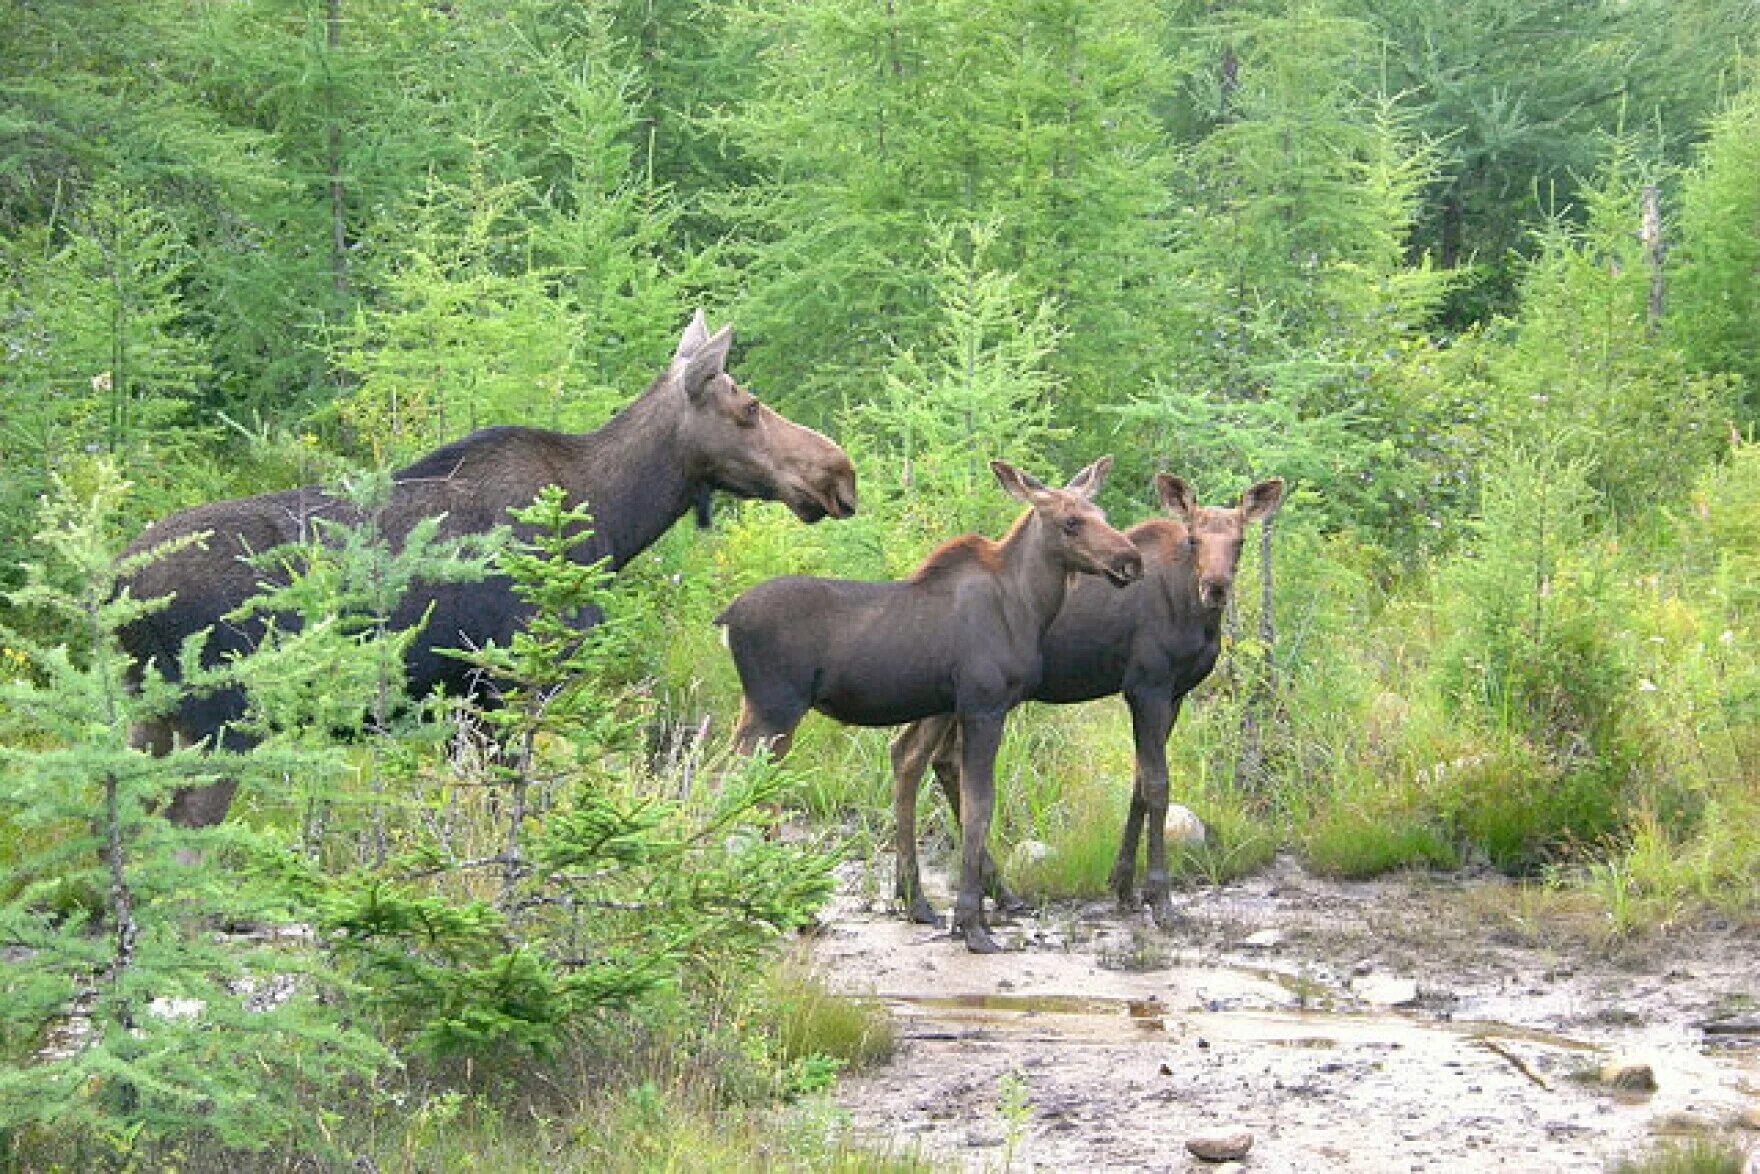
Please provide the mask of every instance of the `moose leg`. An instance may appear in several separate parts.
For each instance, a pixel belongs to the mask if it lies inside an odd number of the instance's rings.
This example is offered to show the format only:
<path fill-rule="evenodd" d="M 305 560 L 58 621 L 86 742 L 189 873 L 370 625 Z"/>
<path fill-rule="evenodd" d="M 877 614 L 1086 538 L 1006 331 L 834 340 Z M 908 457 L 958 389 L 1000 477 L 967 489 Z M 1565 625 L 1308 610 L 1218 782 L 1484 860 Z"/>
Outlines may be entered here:
<path fill-rule="evenodd" d="M 1180 701 L 1166 694 L 1132 694 L 1126 699 L 1131 706 L 1137 763 L 1136 790 L 1144 805 L 1147 830 L 1147 868 L 1144 892 L 1156 924 L 1170 929 L 1176 920 L 1171 901 L 1165 838 L 1169 791 L 1166 744 L 1180 707 Z"/>
<path fill-rule="evenodd" d="M 774 759 L 780 760 L 786 756 L 791 746 L 793 733 L 804 713 L 795 715 L 790 721 L 776 715 L 761 712 L 748 696 L 743 700 L 741 716 L 734 737 L 734 748 L 740 755 L 750 755 L 761 749 L 767 749 Z"/>
<path fill-rule="evenodd" d="M 970 951 L 977 953 L 1001 953 L 1001 948 L 991 935 L 983 917 L 983 865 L 994 805 L 994 764 L 1001 737 L 1006 712 L 962 714 L 959 720 L 962 745 L 960 786 L 962 825 L 961 874 L 953 921 L 954 934 L 963 936 Z"/>
<path fill-rule="evenodd" d="M 1136 858 L 1147 807 L 1142 787 L 1140 769 L 1133 781 L 1132 794 L 1122 835 L 1120 849 L 1109 879 L 1109 884 L 1115 895 L 1122 910 L 1132 912 L 1136 907 L 1135 868 Z"/>
<path fill-rule="evenodd" d="M 939 925 L 941 920 L 923 894 L 917 854 L 916 809 L 921 780 L 931 756 L 954 724 L 950 718 L 934 717 L 908 725 L 892 742 L 889 750 L 893 773 L 896 850 L 895 896 L 905 905 L 909 919 L 922 924 Z"/>
<path fill-rule="evenodd" d="M 946 799 L 956 827 L 960 827 L 960 742 L 957 724 L 951 724 L 937 747 L 933 761 L 933 769 L 938 784 Z M 1026 911 L 1030 904 L 1007 887 L 998 864 L 985 846 L 983 860 L 983 883 L 985 892 L 993 901 L 998 912 L 1011 915 Z"/>
<path fill-rule="evenodd" d="M 176 789 L 163 814 L 170 823 L 185 828 L 198 828 L 216 825 L 224 819 L 239 785 L 236 779 L 223 779 L 211 784 Z M 177 725 L 162 718 L 136 724 L 130 729 L 129 742 L 135 748 L 156 757 L 164 756 L 185 741 Z M 221 735 L 221 743 L 228 750 L 242 751 L 251 748 L 253 742 L 228 730 Z"/>

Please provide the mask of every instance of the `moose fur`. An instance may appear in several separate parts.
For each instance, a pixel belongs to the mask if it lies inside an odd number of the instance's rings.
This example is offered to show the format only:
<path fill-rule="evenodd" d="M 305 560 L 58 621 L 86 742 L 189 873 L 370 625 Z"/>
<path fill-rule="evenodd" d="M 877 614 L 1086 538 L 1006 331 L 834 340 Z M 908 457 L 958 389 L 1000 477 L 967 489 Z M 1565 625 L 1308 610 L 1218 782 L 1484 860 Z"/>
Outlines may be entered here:
<path fill-rule="evenodd" d="M 853 726 L 884 726 L 950 713 L 962 733 L 961 804 L 966 817 L 962 876 L 953 927 L 976 953 L 999 949 L 983 920 L 979 868 L 993 810 L 993 764 L 1007 712 L 1038 687 L 1041 638 L 1063 602 L 1070 573 L 1096 574 L 1122 586 L 1141 576 L 1142 556 L 1092 502 L 1112 464 L 1108 456 L 1081 471 L 1064 490 L 1052 489 L 1002 461 L 991 465 L 1004 489 L 1031 507 L 1000 542 L 969 534 L 942 545 L 906 581 L 870 582 L 791 576 L 763 582 L 737 598 L 715 621 L 723 626 L 746 694 L 736 742 L 745 751 L 764 745 L 783 755 L 799 722 L 810 708 Z"/>
<path fill-rule="evenodd" d="M 1221 619 L 1235 575 L 1246 525 L 1273 515 L 1282 499 L 1285 483 L 1275 478 L 1256 483 L 1233 508 L 1202 507 L 1187 481 L 1165 473 L 1155 478 L 1160 501 L 1173 517 L 1146 520 L 1125 532 L 1144 557 L 1143 579 L 1120 592 L 1078 578 L 1042 641 L 1042 672 L 1031 699 L 1057 704 L 1076 703 L 1123 693 L 1131 713 L 1136 762 L 1132 799 L 1111 884 L 1122 906 L 1135 907 L 1134 879 L 1139 840 L 1146 825 L 1149 850 L 1144 895 L 1159 926 L 1173 922 L 1164 833 L 1170 794 L 1165 746 L 1185 696 L 1211 673 L 1219 651 Z M 959 730 L 953 715 L 942 715 L 909 725 L 892 743 L 898 867 L 896 892 L 912 919 L 930 924 L 938 919 L 922 894 L 916 853 L 915 812 L 920 779 L 931 764 L 957 819 L 961 813 Z M 986 886 L 1001 906 L 1018 905 L 991 858 L 980 862 Z"/>
<path fill-rule="evenodd" d="M 528 504 L 547 484 L 562 486 L 570 504 L 587 504 L 593 529 L 570 553 L 582 563 L 607 558 L 614 569 L 626 564 L 714 491 L 783 502 L 805 522 L 852 515 L 857 506 L 855 472 L 845 452 L 820 433 L 785 419 L 737 384 L 724 370 L 733 339 L 730 325 L 710 336 L 700 309 L 681 335 L 674 358 L 643 394 L 596 432 L 572 434 L 515 426 L 487 427 L 435 451 L 394 474 L 389 502 L 376 517 L 379 532 L 395 546 L 424 518 L 442 517 L 441 536 L 479 534 L 509 522 L 508 509 Z M 150 661 L 162 673 L 175 676 L 184 639 L 213 627 L 205 652 L 208 664 L 251 649 L 263 633 L 261 621 L 232 622 L 225 617 L 260 589 L 261 574 L 246 556 L 312 538 L 314 521 L 355 524 L 363 520 L 357 507 L 314 486 L 195 506 L 153 523 L 124 553 L 136 553 L 188 535 L 204 535 L 201 542 L 148 565 L 124 584 L 136 598 L 171 597 L 170 605 L 127 626 L 121 639 L 139 674 Z M 441 650 L 508 641 L 529 610 L 501 576 L 475 582 L 417 586 L 408 593 L 392 619 L 404 628 L 430 618 L 406 657 L 410 690 L 419 696 L 438 686 L 459 693 L 470 688 L 469 669 Z M 187 699 L 171 719 L 136 731 L 137 743 L 156 752 L 205 739 L 239 750 L 250 741 L 230 725 L 244 712 L 245 698 L 235 689 Z M 166 814 L 185 826 L 205 826 L 223 819 L 236 784 L 229 781 L 178 792 Z"/>

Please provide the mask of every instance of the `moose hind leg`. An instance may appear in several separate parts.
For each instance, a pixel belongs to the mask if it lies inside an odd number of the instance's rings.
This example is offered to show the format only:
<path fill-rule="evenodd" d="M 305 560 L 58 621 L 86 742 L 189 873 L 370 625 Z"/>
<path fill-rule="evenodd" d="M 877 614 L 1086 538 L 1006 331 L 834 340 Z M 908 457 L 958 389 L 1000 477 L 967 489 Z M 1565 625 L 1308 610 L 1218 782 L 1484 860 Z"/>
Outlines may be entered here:
<path fill-rule="evenodd" d="M 940 919 L 923 893 L 917 852 L 916 809 L 921 780 L 931 756 L 952 725 L 951 720 L 937 717 L 923 720 L 906 727 L 892 742 L 889 751 L 893 773 L 896 850 L 895 896 L 906 908 L 909 919 L 918 923 L 939 926 Z"/>
<path fill-rule="evenodd" d="M 956 724 L 938 746 L 933 765 L 936 780 L 946 799 L 956 827 L 960 827 L 960 741 Z M 1030 904 L 1011 890 L 1005 882 L 1000 868 L 986 845 L 982 864 L 984 889 L 999 914 L 1012 916 L 1030 909 Z"/>
<path fill-rule="evenodd" d="M 1136 860 L 1147 808 L 1140 774 L 1133 779 L 1132 795 L 1121 837 L 1120 848 L 1109 878 L 1109 886 L 1115 895 L 1122 911 L 1134 912 L 1137 907 L 1136 878 Z"/>

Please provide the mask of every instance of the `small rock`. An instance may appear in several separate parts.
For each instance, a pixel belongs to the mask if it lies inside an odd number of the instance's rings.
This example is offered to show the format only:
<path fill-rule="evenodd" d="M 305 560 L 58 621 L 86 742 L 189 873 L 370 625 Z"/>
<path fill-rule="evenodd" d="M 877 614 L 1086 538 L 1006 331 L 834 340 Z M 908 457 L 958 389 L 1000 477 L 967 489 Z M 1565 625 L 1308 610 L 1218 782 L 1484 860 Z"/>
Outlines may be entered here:
<path fill-rule="evenodd" d="M 1002 1146 L 1006 1140 L 1003 1134 L 974 1129 L 967 1132 L 965 1143 L 968 1148 L 994 1148 Z"/>
<path fill-rule="evenodd" d="M 1373 1005 L 1391 1007 L 1408 1006 L 1417 1003 L 1419 995 L 1417 983 L 1412 979 L 1386 975 L 1357 978 L 1352 984 L 1352 990 L 1360 998 Z"/>
<path fill-rule="evenodd" d="M 1026 839 L 1016 844 L 1009 856 L 1008 871 L 1012 873 L 1021 871 L 1048 860 L 1055 856 L 1057 850 L 1049 844 L 1038 840 Z"/>
<path fill-rule="evenodd" d="M 1202 1134 L 1188 1138 L 1185 1144 L 1188 1151 L 1201 1160 L 1213 1163 L 1234 1162 L 1245 1157 L 1252 1147 L 1253 1135 L 1245 1130 L 1233 1132 Z"/>
<path fill-rule="evenodd" d="M 1614 1059 L 1603 1065 L 1599 1073 L 1599 1081 L 1603 1086 L 1623 1091 L 1642 1092 L 1653 1092 L 1657 1090 L 1658 1084 L 1652 1067 L 1647 1063 L 1625 1059 Z"/>
<path fill-rule="evenodd" d="M 199 999 L 168 996 L 154 997 L 148 1004 L 149 1011 L 159 1018 L 171 1021 L 193 1019 L 199 1016 L 205 1008 L 205 1002 Z"/>
<path fill-rule="evenodd" d="M 1283 939 L 1282 933 L 1275 929 L 1265 929 L 1256 932 L 1241 940 L 1239 944 L 1242 948 L 1258 950 L 1269 950 L 1280 944 Z"/>
<path fill-rule="evenodd" d="M 1165 837 L 1168 844 L 1176 846 L 1201 847 L 1207 842 L 1207 827 L 1190 809 L 1178 804 L 1169 804 L 1165 820 Z"/>

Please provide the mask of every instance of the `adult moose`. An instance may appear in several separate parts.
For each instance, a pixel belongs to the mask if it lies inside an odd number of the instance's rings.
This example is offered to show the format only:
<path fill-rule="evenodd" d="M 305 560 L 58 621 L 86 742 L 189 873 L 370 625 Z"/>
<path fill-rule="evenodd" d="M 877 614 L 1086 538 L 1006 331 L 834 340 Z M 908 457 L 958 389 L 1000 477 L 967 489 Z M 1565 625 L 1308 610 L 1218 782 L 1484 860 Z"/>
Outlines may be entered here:
<path fill-rule="evenodd" d="M 441 535 L 483 533 L 508 520 L 507 509 L 527 504 L 549 483 L 566 489 L 570 503 L 589 505 L 593 530 L 570 554 L 583 563 L 605 558 L 617 569 L 642 552 L 694 506 L 703 522 L 712 491 L 783 502 L 804 522 L 851 516 L 857 507 L 855 473 L 844 450 L 818 432 L 787 420 L 737 384 L 724 368 L 732 342 L 731 324 L 710 335 L 700 309 L 683 332 L 672 361 L 641 395 L 594 433 L 572 434 L 514 426 L 488 427 L 444 446 L 394 474 L 389 503 L 377 518 L 382 535 L 395 545 L 423 518 L 442 517 Z M 205 655 L 210 664 L 255 645 L 262 623 L 230 623 L 225 617 L 259 589 L 259 576 L 245 556 L 307 539 L 313 522 L 360 523 L 360 509 L 313 486 L 192 507 L 152 524 L 128 549 L 129 554 L 187 535 L 206 534 L 204 542 L 148 566 L 125 584 L 136 598 L 174 597 L 170 605 L 123 630 L 122 643 L 139 670 L 152 660 L 162 672 L 175 673 L 184 638 L 213 626 Z M 515 597 L 505 576 L 472 583 L 418 586 L 409 592 L 392 619 L 400 629 L 430 618 L 407 656 L 408 685 L 420 695 L 439 685 L 459 693 L 469 688 L 469 669 L 441 650 L 509 639 L 529 609 Z M 248 748 L 249 739 L 229 726 L 245 711 L 239 690 L 187 699 L 171 719 L 136 731 L 136 743 L 161 754 L 177 740 L 213 738 L 232 749 Z M 205 826 L 223 819 L 237 783 L 225 781 L 176 793 L 166 815 L 185 826 Z"/>
<path fill-rule="evenodd" d="M 870 582 L 791 576 L 763 582 L 740 596 L 719 615 L 744 688 L 744 705 L 735 743 L 744 752 L 765 744 L 781 756 L 805 713 L 812 708 L 848 725 L 887 726 L 947 713 L 962 733 L 961 804 L 965 814 L 961 881 L 953 927 L 974 953 L 999 951 L 983 919 L 980 868 L 993 810 L 993 767 L 1007 712 L 1035 690 L 1040 669 L 1040 640 L 1063 601 L 1071 571 L 1100 576 L 1121 587 L 1142 575 L 1142 556 L 1092 502 L 1112 464 L 1106 456 L 1081 471 L 1059 491 L 1004 462 L 990 464 L 1005 490 L 1030 506 L 1000 542 L 970 534 L 941 545 L 906 581 Z"/>
<path fill-rule="evenodd" d="M 1125 532 L 1144 557 L 1142 581 L 1122 592 L 1099 589 L 1089 580 L 1077 580 L 1042 642 L 1043 669 L 1031 699 L 1058 704 L 1082 702 L 1122 693 L 1131 712 L 1136 761 L 1132 798 L 1118 856 L 1109 881 L 1123 907 L 1135 906 L 1135 871 L 1139 839 L 1147 823 L 1148 855 L 1144 896 L 1158 925 L 1168 928 L 1173 921 L 1164 832 L 1170 793 L 1165 746 L 1185 696 L 1211 673 L 1219 651 L 1221 618 L 1234 580 L 1246 525 L 1273 515 L 1283 498 L 1284 481 L 1274 478 L 1255 484 L 1234 507 L 1203 507 L 1185 480 L 1162 472 L 1155 479 L 1162 506 L 1177 519 L 1150 518 Z M 916 801 L 921 778 L 930 763 L 957 819 L 963 813 L 958 725 L 950 714 L 912 723 L 892 742 L 897 848 L 896 892 L 913 920 L 933 925 L 938 919 L 922 893 L 916 851 Z M 1015 903 L 992 859 L 980 860 L 985 884 L 1003 905 Z"/>

